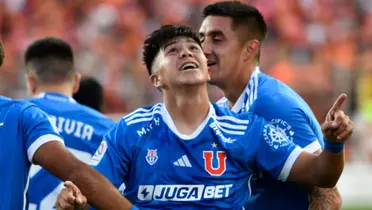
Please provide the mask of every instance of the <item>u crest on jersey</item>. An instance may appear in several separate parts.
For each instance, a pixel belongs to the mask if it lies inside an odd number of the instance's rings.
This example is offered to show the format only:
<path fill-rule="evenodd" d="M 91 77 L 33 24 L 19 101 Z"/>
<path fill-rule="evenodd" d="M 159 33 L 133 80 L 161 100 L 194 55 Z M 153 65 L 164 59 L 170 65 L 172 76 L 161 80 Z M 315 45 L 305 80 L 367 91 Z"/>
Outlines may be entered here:
<path fill-rule="evenodd" d="M 221 176 L 226 170 L 226 153 L 223 151 L 217 151 L 217 167 L 214 167 L 213 163 L 214 157 L 214 151 L 203 151 L 204 165 L 205 169 L 210 175 L 215 176 Z"/>
<path fill-rule="evenodd" d="M 148 149 L 146 157 L 146 161 L 151 165 L 155 164 L 157 162 L 158 158 L 157 153 L 157 149 Z"/>

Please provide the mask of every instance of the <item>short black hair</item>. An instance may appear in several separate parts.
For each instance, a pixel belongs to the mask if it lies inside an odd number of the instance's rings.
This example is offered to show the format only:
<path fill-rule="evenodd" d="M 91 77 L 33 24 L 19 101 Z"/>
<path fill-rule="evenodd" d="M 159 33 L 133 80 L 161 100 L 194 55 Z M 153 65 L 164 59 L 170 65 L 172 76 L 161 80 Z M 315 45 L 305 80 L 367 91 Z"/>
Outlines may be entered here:
<path fill-rule="evenodd" d="M 5 51 L 2 43 L 0 40 L 0 67 L 1 67 L 4 61 L 5 55 Z"/>
<path fill-rule="evenodd" d="M 95 78 L 87 76 L 85 76 L 81 78 L 79 90 L 73 96 L 74 99 L 79 103 L 85 105 L 98 111 L 101 112 L 103 107 L 103 97 L 104 93 L 102 85 Z"/>
<path fill-rule="evenodd" d="M 234 30 L 239 27 L 240 28 L 243 26 L 244 33 L 238 37 L 242 43 L 250 39 L 257 39 L 260 43 L 261 47 L 266 39 L 267 35 L 267 26 L 263 16 L 259 10 L 255 7 L 251 5 L 238 1 L 223 1 L 221 2 L 217 2 L 206 6 L 203 11 L 203 17 L 205 18 L 208 16 L 217 16 L 230 17 L 232 20 L 232 29 Z"/>
<path fill-rule="evenodd" d="M 181 36 L 190 38 L 194 40 L 198 44 L 201 46 L 201 44 L 198 33 L 190 27 L 182 25 L 164 25 L 159 29 L 152 32 L 144 42 L 143 51 L 143 60 L 150 76 L 152 73 L 152 65 L 154 60 L 158 53 L 164 46 L 168 42 L 173 39 L 177 37 L 181 37 Z"/>
<path fill-rule="evenodd" d="M 63 82 L 72 79 L 73 74 L 75 70 L 74 67 L 74 63 L 73 52 L 71 46 L 66 42 L 60 39 L 53 37 L 44 37 L 46 38 L 39 39 L 33 42 L 27 49 L 25 53 L 25 63 L 27 67 L 27 71 L 33 71 L 40 82 L 45 83 L 54 83 Z"/>

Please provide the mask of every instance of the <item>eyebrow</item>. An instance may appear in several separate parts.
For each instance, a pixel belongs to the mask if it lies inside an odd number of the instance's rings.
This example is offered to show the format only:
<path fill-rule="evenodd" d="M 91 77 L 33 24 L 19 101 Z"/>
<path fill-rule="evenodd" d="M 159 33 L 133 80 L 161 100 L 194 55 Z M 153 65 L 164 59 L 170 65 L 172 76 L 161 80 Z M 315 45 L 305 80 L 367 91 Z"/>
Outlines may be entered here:
<path fill-rule="evenodd" d="M 171 41 L 165 44 L 163 48 L 164 50 L 171 45 L 175 44 L 180 41 L 176 40 L 172 40 L 174 41 Z M 197 42 L 191 38 L 187 38 L 186 43 L 193 43 L 197 44 Z"/>
<path fill-rule="evenodd" d="M 214 37 L 220 35 L 224 36 L 224 33 L 220 30 L 210 30 L 212 31 L 208 31 L 207 34 L 208 36 L 212 36 Z M 201 32 L 199 34 L 200 37 L 205 37 L 206 35 L 205 33 Z"/>
<path fill-rule="evenodd" d="M 175 41 L 174 39 L 173 41 L 171 41 L 165 44 L 163 48 L 164 50 L 169 46 L 177 43 L 176 39 Z"/>

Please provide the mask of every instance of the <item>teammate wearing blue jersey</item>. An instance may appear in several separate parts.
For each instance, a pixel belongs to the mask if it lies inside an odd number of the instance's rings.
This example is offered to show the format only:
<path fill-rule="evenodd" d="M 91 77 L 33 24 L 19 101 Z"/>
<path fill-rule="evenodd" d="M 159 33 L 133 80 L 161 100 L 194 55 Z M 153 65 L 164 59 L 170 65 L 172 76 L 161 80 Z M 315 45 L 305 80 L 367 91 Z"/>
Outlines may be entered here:
<path fill-rule="evenodd" d="M 304 100 L 289 87 L 277 80 L 261 72 L 259 67 L 260 49 L 267 35 L 267 27 L 264 19 L 260 13 L 255 7 L 236 1 L 226 1 L 208 5 L 203 12 L 205 18 L 201 26 L 200 31 L 203 49 L 207 58 L 211 76 L 211 83 L 221 88 L 226 96 L 217 102 L 220 106 L 230 108 L 233 112 L 240 113 L 249 111 L 264 117 L 278 128 L 292 141 L 308 152 L 313 153 L 320 152 L 323 145 L 323 138 L 320 127 L 311 110 Z M 283 183 L 275 180 L 266 173 L 259 173 L 252 179 L 252 196 L 245 209 L 306 209 L 310 208 L 319 209 L 339 209 L 341 205 L 341 198 L 336 188 L 332 189 L 323 189 L 315 187 L 304 188 L 292 182 Z"/>
<path fill-rule="evenodd" d="M 346 115 L 334 121 L 329 118 L 338 114 L 345 97 L 341 96 L 336 102 L 323 125 L 323 130 L 327 139 L 326 149 L 318 156 L 304 151 L 287 138 L 270 123 L 252 113 L 237 114 L 209 102 L 206 83 L 210 79 L 206 58 L 202 51 L 198 35 L 187 26 L 164 26 L 151 34 L 145 42 L 143 55 L 152 83 L 163 93 L 163 103 L 141 108 L 124 117 L 107 135 L 94 156 L 91 163 L 118 188 L 123 182 L 127 185 L 123 195 L 141 209 L 241 209 L 246 201 L 251 195 L 250 183 L 253 172 L 260 170 L 268 172 L 274 178 L 283 181 L 289 180 L 332 188 L 336 183 L 342 171 L 344 162 L 343 142 L 351 135 L 353 123 Z M 65 209 L 61 205 L 72 207 L 76 201 L 72 196 L 72 192 L 79 193 L 79 190 L 70 183 L 69 189 L 63 190 L 57 200 L 58 209 Z M 81 193 L 78 199 L 83 200 Z"/>
<path fill-rule="evenodd" d="M 0 210 L 7 210 L 13 209 L 20 210 L 24 210 L 28 208 L 27 195 L 27 191 L 29 184 L 28 176 L 31 163 L 37 164 L 42 166 L 55 175 L 63 180 L 73 180 L 86 194 L 95 206 L 104 209 L 130 209 L 131 204 L 124 198 L 117 191 L 105 178 L 90 167 L 78 160 L 66 150 L 63 145 L 63 141 L 58 132 L 53 126 L 45 113 L 31 103 L 22 101 L 15 101 L 0 95 L 0 141 L 1 145 L 0 150 Z M 3 62 L 4 56 L 3 48 L 0 41 L 0 66 Z"/>
<path fill-rule="evenodd" d="M 56 126 L 63 138 L 66 146 L 78 159 L 86 163 L 90 160 L 100 144 L 105 133 L 113 126 L 114 122 L 99 112 L 76 102 L 72 97 L 73 93 L 78 92 L 80 81 L 80 74 L 75 71 L 72 48 L 65 41 L 51 37 L 47 37 L 35 41 L 28 47 L 25 53 L 25 63 L 27 71 L 27 86 L 30 94 L 33 98 L 29 100 L 48 114 L 50 119 Z M 29 210 L 49 210 L 54 208 L 57 196 L 63 187 L 63 182 L 39 166 L 32 165 L 30 173 L 29 197 Z M 98 94 L 94 89 L 90 89 L 91 94 Z"/>

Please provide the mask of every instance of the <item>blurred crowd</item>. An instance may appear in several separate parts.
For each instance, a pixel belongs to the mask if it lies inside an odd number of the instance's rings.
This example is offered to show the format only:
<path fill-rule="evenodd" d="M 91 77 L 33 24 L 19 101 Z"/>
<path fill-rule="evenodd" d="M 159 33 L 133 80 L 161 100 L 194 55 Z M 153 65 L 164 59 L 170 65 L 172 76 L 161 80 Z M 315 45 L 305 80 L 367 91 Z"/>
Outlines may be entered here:
<path fill-rule="evenodd" d="M 0 76 L 0 93 L 14 98 L 27 97 L 23 73 L 24 68 L 22 55 L 26 47 L 32 40 L 46 36 L 56 36 L 70 42 L 76 52 L 76 66 L 82 74 L 96 77 L 105 88 L 105 113 L 127 112 L 141 106 L 160 101 L 160 94 L 149 82 L 147 72 L 141 60 L 141 49 L 143 41 L 147 34 L 163 24 L 177 23 L 190 25 L 197 30 L 202 20 L 202 10 L 205 5 L 216 0 L 0 0 L 0 35 L 6 51 L 6 59 Z M 353 116 L 356 122 L 356 130 L 350 152 L 349 159 L 359 159 L 372 161 L 372 0 L 246 0 L 262 12 L 269 26 L 269 35 L 262 52 L 260 65 L 261 70 L 281 80 L 296 90 L 309 103 L 317 117 L 321 122 L 336 96 L 342 92 L 349 95 L 346 111 Z M 210 87 L 211 99 L 216 100 L 223 95 L 216 87 Z"/>

